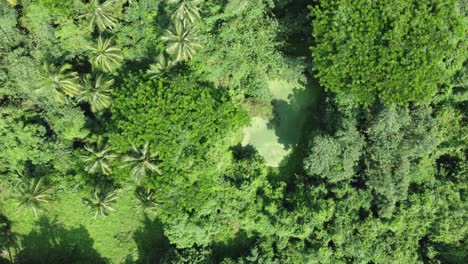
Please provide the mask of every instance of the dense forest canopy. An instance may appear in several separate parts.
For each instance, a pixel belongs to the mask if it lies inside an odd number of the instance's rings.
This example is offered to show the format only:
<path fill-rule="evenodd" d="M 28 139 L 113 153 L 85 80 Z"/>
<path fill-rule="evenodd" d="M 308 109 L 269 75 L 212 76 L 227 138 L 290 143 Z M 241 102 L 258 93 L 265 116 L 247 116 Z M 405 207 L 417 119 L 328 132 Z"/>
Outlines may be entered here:
<path fill-rule="evenodd" d="M 0 263 L 421 263 L 468 263 L 468 117 L 468 3 L 464 0 L 400 0 L 396 1 L 298 0 L 0 0 Z"/>

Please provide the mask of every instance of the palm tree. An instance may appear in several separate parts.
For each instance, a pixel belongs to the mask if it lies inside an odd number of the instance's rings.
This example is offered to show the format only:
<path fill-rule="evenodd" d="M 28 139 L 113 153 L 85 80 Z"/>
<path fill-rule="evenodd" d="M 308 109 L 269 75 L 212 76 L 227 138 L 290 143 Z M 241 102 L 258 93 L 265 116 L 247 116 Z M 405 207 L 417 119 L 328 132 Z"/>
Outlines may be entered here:
<path fill-rule="evenodd" d="M 142 212 L 149 211 L 154 213 L 155 207 L 159 204 L 157 204 L 155 196 L 155 192 L 153 189 L 147 188 L 140 186 L 138 186 L 135 191 L 135 195 L 138 200 L 139 204 L 140 205 L 136 208 L 138 212 Z"/>
<path fill-rule="evenodd" d="M 196 53 L 197 49 L 201 48 L 202 46 L 199 42 L 196 29 L 182 23 L 175 23 L 171 30 L 167 30 L 161 39 L 168 44 L 166 51 L 176 57 L 176 61 L 180 61 L 192 58 L 192 56 Z"/>
<path fill-rule="evenodd" d="M 118 21 L 115 17 L 113 13 L 115 6 L 116 1 L 112 0 L 107 0 L 100 4 L 100 0 L 90 0 L 89 3 L 85 3 L 81 2 L 82 6 L 84 7 L 85 13 L 79 17 L 85 17 L 89 22 L 91 30 L 95 30 L 94 29 L 96 25 L 100 33 L 107 29 L 111 29 L 115 26 Z"/>
<path fill-rule="evenodd" d="M 52 199 L 52 189 L 45 182 L 45 177 L 38 177 L 40 178 L 27 179 L 23 178 L 22 182 L 16 188 L 18 196 L 19 206 L 20 208 L 24 207 L 32 210 L 35 216 L 37 216 L 38 212 L 42 207 L 43 204 L 51 203 Z"/>
<path fill-rule="evenodd" d="M 117 190 L 105 189 L 98 191 L 96 188 L 90 195 L 90 197 L 84 198 L 82 199 L 82 203 L 93 211 L 94 211 L 94 220 L 99 216 L 107 216 L 111 212 L 116 211 L 113 205 L 116 201 L 118 192 Z"/>
<path fill-rule="evenodd" d="M 158 56 L 156 60 L 156 63 L 154 63 L 150 65 L 150 69 L 147 70 L 147 74 L 149 74 L 151 79 L 153 79 L 160 75 L 161 75 L 169 71 L 175 64 L 175 62 L 174 62 L 169 59 L 168 60 L 166 56 L 162 51 Z"/>
<path fill-rule="evenodd" d="M 66 99 L 65 95 L 72 97 L 79 93 L 80 87 L 77 82 L 78 78 L 78 73 L 69 71 L 73 67 L 69 64 L 65 64 L 59 68 L 53 64 L 44 64 L 43 67 L 42 72 L 39 78 L 38 87 L 39 91 L 50 89 L 54 94 L 57 101 L 64 103 Z"/>
<path fill-rule="evenodd" d="M 110 162 L 117 158 L 117 155 L 111 153 L 111 148 L 104 140 L 102 136 L 98 136 L 94 141 L 88 144 L 84 147 L 87 152 L 86 155 L 82 155 L 81 157 L 83 161 L 86 164 L 84 170 L 90 174 L 101 173 L 108 176 L 111 172 Z"/>
<path fill-rule="evenodd" d="M 89 47 L 92 54 L 91 63 L 100 69 L 106 72 L 111 72 L 120 66 L 123 60 L 120 49 L 116 47 L 111 44 L 113 38 L 110 38 L 103 40 L 101 36 L 99 36 L 96 47 Z"/>
<path fill-rule="evenodd" d="M 147 142 L 139 149 L 132 145 L 132 151 L 131 155 L 128 155 L 123 158 L 123 162 L 128 163 L 122 166 L 123 167 L 132 166 L 131 173 L 137 183 L 137 184 L 141 184 L 146 177 L 147 171 L 154 172 L 161 174 L 161 171 L 155 163 L 159 160 L 157 154 L 149 150 L 149 143 Z"/>
<path fill-rule="evenodd" d="M 200 11 L 198 7 L 196 7 L 204 1 L 200 0 L 168 0 L 169 5 L 170 4 L 177 5 L 176 9 L 173 14 L 173 19 L 176 21 L 180 21 L 184 23 L 185 24 L 190 23 L 188 22 L 193 23 L 197 21 L 201 18 L 200 15 Z"/>
<path fill-rule="evenodd" d="M 86 74 L 83 79 L 83 83 L 82 88 L 80 92 L 77 96 L 77 102 L 86 102 L 90 104 L 92 112 L 97 112 L 109 107 L 111 99 L 110 94 L 112 90 L 110 88 L 114 83 L 114 79 L 107 79 L 101 74 L 96 77 L 97 78 L 92 78 L 91 74 Z"/>

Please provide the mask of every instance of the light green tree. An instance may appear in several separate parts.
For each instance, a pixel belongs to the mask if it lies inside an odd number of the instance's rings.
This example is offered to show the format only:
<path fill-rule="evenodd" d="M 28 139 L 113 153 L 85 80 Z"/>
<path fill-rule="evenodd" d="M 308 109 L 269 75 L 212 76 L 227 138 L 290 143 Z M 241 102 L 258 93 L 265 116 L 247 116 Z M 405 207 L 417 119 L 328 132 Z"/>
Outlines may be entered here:
<path fill-rule="evenodd" d="M 91 74 L 86 74 L 84 78 L 83 78 L 81 90 L 77 95 L 77 102 L 85 102 L 89 103 L 93 112 L 97 112 L 109 107 L 111 102 L 111 97 L 110 95 L 112 90 L 111 87 L 114 83 L 114 79 L 108 79 L 102 74 L 97 75 L 94 79 Z"/>
<path fill-rule="evenodd" d="M 100 36 L 99 36 L 96 47 L 89 47 L 92 55 L 91 59 L 91 63 L 100 69 L 106 72 L 111 72 L 120 66 L 123 60 L 123 58 L 121 54 L 121 50 L 119 48 L 112 45 L 112 38 L 104 39 Z"/>

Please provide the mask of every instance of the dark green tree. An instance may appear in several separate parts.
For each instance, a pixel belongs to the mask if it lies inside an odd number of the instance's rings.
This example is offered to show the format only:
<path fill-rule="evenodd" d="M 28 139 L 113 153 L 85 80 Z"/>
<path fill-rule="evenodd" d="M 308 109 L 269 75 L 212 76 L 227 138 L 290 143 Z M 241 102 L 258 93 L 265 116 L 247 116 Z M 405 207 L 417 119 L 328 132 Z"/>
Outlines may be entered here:
<path fill-rule="evenodd" d="M 371 2 L 359 1 L 329 1 L 320 1 L 322 2 L 312 9 L 313 21 L 313 33 L 315 44 L 312 48 L 313 63 L 317 78 L 326 89 L 336 92 L 338 95 L 349 94 L 362 104 L 369 105 L 377 98 L 387 104 L 395 103 L 401 105 L 409 102 L 428 103 L 441 86 L 449 84 L 452 76 L 461 66 L 466 55 L 467 43 L 465 36 L 466 23 L 456 7 L 457 0 L 429 0 L 375 1 Z"/>

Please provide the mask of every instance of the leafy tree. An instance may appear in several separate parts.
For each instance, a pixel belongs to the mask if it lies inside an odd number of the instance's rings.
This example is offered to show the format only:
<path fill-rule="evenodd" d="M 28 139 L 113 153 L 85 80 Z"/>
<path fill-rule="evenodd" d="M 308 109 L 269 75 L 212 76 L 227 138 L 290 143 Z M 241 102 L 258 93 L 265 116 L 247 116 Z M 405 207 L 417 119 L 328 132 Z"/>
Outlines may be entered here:
<path fill-rule="evenodd" d="M 292 83 L 304 81 L 303 73 L 304 69 L 303 65 L 300 61 L 287 57 L 279 50 L 283 45 L 277 38 L 280 29 L 278 23 L 272 13 L 274 5 L 272 0 L 257 0 L 251 1 L 235 0 L 229 2 L 224 5 L 213 7 L 207 2 L 203 10 L 205 11 L 199 27 L 201 43 L 203 47 L 194 59 L 194 67 L 201 76 L 212 82 L 218 87 L 229 89 L 234 95 L 244 94 L 268 101 L 270 100 L 268 84 L 271 79 L 283 79 Z"/>
<path fill-rule="evenodd" d="M 310 175 L 317 175 L 326 179 L 332 183 L 344 180 L 349 180 L 354 176 L 356 172 L 355 168 L 362 154 L 365 143 L 362 137 L 356 129 L 353 124 L 348 123 L 346 126 L 350 128 L 338 131 L 333 137 L 328 135 L 315 137 L 312 143 L 312 147 L 310 152 L 310 156 L 304 161 L 306 171 Z"/>
<path fill-rule="evenodd" d="M 82 203 L 95 213 L 93 217 L 95 219 L 99 216 L 107 216 L 111 212 L 115 211 L 115 208 L 113 206 L 117 198 L 118 190 L 104 189 L 99 190 L 95 189 L 94 191 L 90 193 L 89 197 L 82 199 Z"/>
<path fill-rule="evenodd" d="M 123 158 L 123 162 L 128 163 L 122 166 L 124 167 L 128 166 L 132 167 L 131 173 L 137 184 L 141 184 L 146 178 L 147 171 L 151 172 L 155 172 L 159 174 L 163 174 L 159 168 L 156 164 L 158 161 L 158 156 L 157 152 L 151 151 L 148 141 L 140 148 L 138 148 L 132 145 L 132 154 L 128 155 Z"/>
<path fill-rule="evenodd" d="M 84 13 L 79 17 L 84 17 L 89 23 L 91 29 L 98 28 L 99 32 L 103 32 L 105 30 L 111 29 L 119 22 L 115 15 L 113 11 L 115 10 L 117 1 L 111 0 L 104 0 L 101 4 L 101 0 L 91 0 L 87 3 L 80 2 L 83 9 L 84 9 Z"/>
<path fill-rule="evenodd" d="M 77 102 L 86 102 L 90 104 L 92 112 L 97 112 L 109 107 L 110 106 L 111 98 L 110 94 L 112 90 L 111 88 L 114 83 L 114 79 L 108 79 L 101 74 L 97 75 L 94 79 L 90 74 L 86 74 L 84 78 L 83 78 L 81 90 L 77 95 Z"/>
<path fill-rule="evenodd" d="M 191 59 L 193 56 L 202 46 L 199 41 L 198 34 L 196 29 L 182 23 L 175 23 L 171 29 L 166 30 L 164 35 L 160 38 L 169 45 L 166 50 L 169 54 L 174 55 L 176 61 L 179 61 Z"/>
<path fill-rule="evenodd" d="M 312 48 L 313 63 L 317 78 L 324 87 L 341 95 L 349 93 L 358 102 L 369 105 L 377 98 L 387 104 L 405 104 L 409 102 L 426 103 L 437 93 L 439 86 L 448 84 L 455 71 L 460 68 L 464 56 L 458 53 L 467 49 L 467 44 L 465 40 L 466 24 L 456 8 L 456 0 L 444 1 L 440 0 L 410 1 L 377 2 L 323 1 L 313 9 L 313 35 L 316 43 Z"/>
<path fill-rule="evenodd" d="M 115 91 L 113 103 L 111 107 L 112 117 L 112 132 L 109 137 L 115 151 L 119 153 L 126 153 L 135 146 L 143 146 L 147 143 L 151 148 L 147 147 L 145 157 L 141 154 L 135 156 L 150 158 L 149 154 L 157 149 L 159 161 L 158 167 L 170 180 L 171 176 L 183 171 L 187 172 L 199 166 L 203 167 L 210 153 L 216 154 L 215 147 L 226 148 L 228 147 L 218 141 L 228 137 L 248 121 L 246 115 L 231 103 L 224 92 L 213 88 L 197 84 L 194 78 L 176 76 L 170 82 L 154 79 L 145 79 L 143 75 L 129 74 Z M 212 156 L 213 159 L 220 158 Z M 135 150 L 135 154 L 140 153 Z"/>
<path fill-rule="evenodd" d="M 84 168 L 87 172 L 92 174 L 101 173 L 104 175 L 109 175 L 112 171 L 110 164 L 113 160 L 117 158 L 117 155 L 113 154 L 111 148 L 107 142 L 106 143 L 102 136 L 98 136 L 96 139 L 87 144 L 84 148 L 87 152 L 86 154 L 81 156 L 81 157 L 86 165 Z"/>
<path fill-rule="evenodd" d="M 24 207 L 32 210 L 36 217 L 43 205 L 51 202 L 52 198 L 51 194 L 52 190 L 47 184 L 44 177 L 38 177 L 40 178 L 27 179 L 23 179 L 20 184 L 16 187 L 18 202 L 19 200 L 19 207 L 22 208 Z"/>
<path fill-rule="evenodd" d="M 77 81 L 78 80 L 78 76 L 77 72 L 70 72 L 72 65 L 68 64 L 58 67 L 53 64 L 44 64 L 42 74 L 39 80 L 38 87 L 39 91 L 48 90 L 52 91 L 57 101 L 64 103 L 66 99 L 65 95 L 72 97 L 79 93 L 80 87 Z"/>
<path fill-rule="evenodd" d="M 121 54 L 121 50 L 119 48 L 112 45 L 112 38 L 104 39 L 100 36 L 99 36 L 96 47 L 88 47 L 92 55 L 90 62 L 98 68 L 106 72 L 112 72 L 122 64 L 123 58 Z"/>
<path fill-rule="evenodd" d="M 160 20 L 163 20 L 163 15 L 159 11 L 161 7 L 161 0 L 139 0 L 138 3 L 133 4 L 125 8 L 122 20 L 113 30 L 118 46 L 122 48 L 122 52 L 125 59 L 141 61 L 154 56 L 164 49 L 163 43 L 160 38 L 164 30 L 161 26 Z"/>
<path fill-rule="evenodd" d="M 367 152 L 365 164 L 367 168 L 365 172 L 368 186 L 380 194 L 384 196 L 387 202 L 382 201 L 381 210 L 382 215 L 385 215 L 392 211 L 396 202 L 400 200 L 405 199 L 408 192 L 408 188 L 411 182 L 417 182 L 427 178 L 433 164 L 430 164 L 428 159 L 440 143 L 440 141 L 436 136 L 436 127 L 432 118 L 430 108 L 421 108 L 411 112 L 404 108 L 388 107 L 379 114 L 369 125 Z"/>

